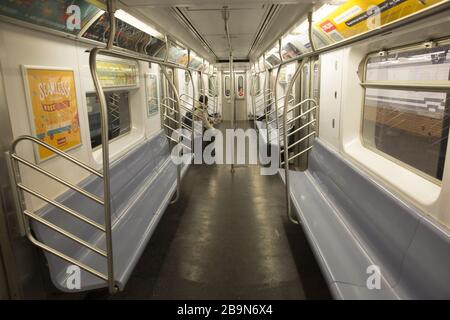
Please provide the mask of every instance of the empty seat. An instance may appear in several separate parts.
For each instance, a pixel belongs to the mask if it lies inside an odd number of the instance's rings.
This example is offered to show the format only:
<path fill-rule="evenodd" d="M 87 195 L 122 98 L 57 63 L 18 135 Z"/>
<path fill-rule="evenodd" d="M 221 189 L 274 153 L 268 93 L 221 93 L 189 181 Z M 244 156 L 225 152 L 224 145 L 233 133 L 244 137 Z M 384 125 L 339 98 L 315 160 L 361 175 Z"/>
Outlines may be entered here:
<path fill-rule="evenodd" d="M 291 195 L 293 206 L 296 210 L 332 291 L 337 298 L 357 299 L 434 298 L 450 298 L 450 274 L 446 271 L 450 266 L 450 236 L 448 232 L 420 213 L 418 209 L 406 204 L 358 168 L 324 145 L 320 140 L 316 140 L 309 157 L 309 169 L 305 172 L 291 171 Z M 372 265 L 379 266 L 381 273 L 381 289 L 368 289 L 367 280 L 370 275 L 367 268 Z M 284 171 L 279 172 L 284 180 Z"/>
<path fill-rule="evenodd" d="M 177 169 L 171 160 L 168 142 L 162 130 L 158 135 L 142 143 L 126 154 L 112 163 L 110 169 L 111 201 L 114 272 L 114 278 L 119 289 L 123 289 L 132 271 L 147 243 L 162 214 L 169 203 L 176 189 L 176 181 Z M 107 260 L 95 252 L 84 247 L 52 230 L 36 221 L 32 221 L 32 228 L 38 240 L 55 249 L 107 275 Z M 106 250 L 105 233 L 67 214 L 54 206 L 47 205 L 37 212 L 43 218 L 101 249 Z M 70 190 L 61 195 L 57 200 L 64 205 L 81 213 L 104 226 L 104 214 L 103 207 L 77 193 Z M 66 284 L 68 275 L 67 271 L 68 263 L 52 254 L 45 252 L 52 281 L 59 290 L 73 292 L 77 290 L 68 290 Z M 107 286 L 105 281 L 83 270 L 81 270 L 81 291 L 90 290 Z M 91 175 L 79 185 L 85 189 L 99 196 L 103 196 L 103 180 Z M 187 166 L 183 167 L 182 173 L 186 172 Z"/>

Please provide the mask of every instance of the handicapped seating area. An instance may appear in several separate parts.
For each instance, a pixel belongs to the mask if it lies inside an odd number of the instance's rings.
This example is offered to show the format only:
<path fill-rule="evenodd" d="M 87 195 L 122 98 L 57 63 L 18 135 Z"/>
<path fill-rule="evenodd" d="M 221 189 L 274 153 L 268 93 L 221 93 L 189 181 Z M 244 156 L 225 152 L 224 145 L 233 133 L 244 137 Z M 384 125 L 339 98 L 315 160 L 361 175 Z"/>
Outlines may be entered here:
<path fill-rule="evenodd" d="M 169 144 L 164 132 L 160 131 L 157 135 L 141 143 L 132 150 L 111 164 L 110 171 L 112 227 L 114 270 L 114 278 L 119 289 L 123 289 L 162 215 L 169 204 L 176 190 L 177 166 L 171 161 Z M 107 259 L 38 222 L 33 220 L 32 229 L 37 239 L 47 245 L 107 275 Z M 47 205 L 37 212 L 43 218 L 89 243 L 101 249 L 106 250 L 105 233 L 51 205 Z M 73 292 L 90 290 L 108 286 L 105 281 L 81 269 L 81 288 L 76 290 L 69 290 L 66 285 L 68 276 L 67 270 L 70 264 L 50 253 L 45 253 L 52 282 L 60 290 Z M 79 193 L 71 190 L 66 192 L 55 200 L 100 224 L 104 226 L 104 213 L 103 206 L 85 197 Z M 93 175 L 78 185 L 97 196 L 103 197 L 103 180 Z M 189 165 L 185 165 L 182 169 L 182 176 L 186 171 Z"/>
<path fill-rule="evenodd" d="M 450 242 L 450 233 L 412 206 L 405 203 L 380 185 L 356 166 L 325 145 L 320 139 L 316 139 L 309 157 L 308 170 L 304 172 L 290 171 L 290 178 L 292 206 L 299 218 L 329 287 L 334 297 L 340 299 L 450 299 L 450 253 L 448 249 Z M 373 273 L 369 267 L 374 265 L 380 268 L 380 289 L 366 284 Z M 285 171 L 280 169 L 280 175 L 284 181 Z"/>

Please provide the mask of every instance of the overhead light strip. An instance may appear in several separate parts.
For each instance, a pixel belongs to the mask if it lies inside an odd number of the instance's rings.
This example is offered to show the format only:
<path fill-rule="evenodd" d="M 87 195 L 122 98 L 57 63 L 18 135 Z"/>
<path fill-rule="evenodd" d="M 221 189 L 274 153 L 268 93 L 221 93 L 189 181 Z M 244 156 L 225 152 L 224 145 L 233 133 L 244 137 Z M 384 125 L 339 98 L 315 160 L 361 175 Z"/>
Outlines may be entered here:
<path fill-rule="evenodd" d="M 149 25 L 140 20 L 121 9 L 118 9 L 115 13 L 115 17 L 146 33 L 158 38 L 163 39 L 164 39 L 164 35 L 163 35 L 155 29 Z"/>

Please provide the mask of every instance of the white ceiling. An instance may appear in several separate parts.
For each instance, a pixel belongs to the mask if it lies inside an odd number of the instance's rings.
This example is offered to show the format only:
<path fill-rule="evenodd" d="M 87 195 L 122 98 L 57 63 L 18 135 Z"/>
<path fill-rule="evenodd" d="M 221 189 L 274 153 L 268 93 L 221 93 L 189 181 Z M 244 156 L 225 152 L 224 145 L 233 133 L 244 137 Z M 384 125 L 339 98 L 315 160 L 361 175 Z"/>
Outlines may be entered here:
<path fill-rule="evenodd" d="M 229 24 L 231 43 L 233 50 L 233 55 L 235 59 L 246 59 L 248 55 L 252 43 L 258 30 L 258 28 L 264 17 L 268 6 L 264 4 L 248 4 L 246 5 L 231 5 L 229 8 L 230 15 Z M 224 29 L 224 22 L 222 16 L 222 5 L 192 6 L 185 8 L 184 12 L 195 27 L 201 34 L 211 47 L 217 56 L 221 59 L 228 59 L 229 51 Z"/>
<path fill-rule="evenodd" d="M 271 4 L 281 3 L 284 11 L 289 15 L 297 16 L 304 13 L 316 0 L 290 0 L 278 1 L 256 0 L 230 0 L 226 1 L 222 0 L 121 0 L 128 6 L 137 9 L 151 20 L 157 23 L 166 31 L 177 37 L 186 44 L 195 50 L 201 48 L 200 54 L 207 51 L 196 36 L 191 33 L 176 17 L 171 7 L 177 6 L 194 27 L 198 31 L 217 57 L 221 60 L 228 60 L 229 52 L 222 15 L 223 6 L 227 6 L 230 13 L 229 26 L 234 59 L 248 59 L 251 47 L 260 28 L 269 10 Z M 266 37 L 271 41 L 271 36 L 280 31 L 279 27 L 287 29 L 291 25 L 283 25 L 293 19 L 283 21 L 283 16 L 278 16 L 276 22 L 277 30 L 268 29 Z"/>
<path fill-rule="evenodd" d="M 156 7 L 179 6 L 197 6 L 218 5 L 222 6 L 226 5 L 231 6 L 235 6 L 253 4 L 287 4 L 312 3 L 318 1 L 304 0 L 273 0 L 275 1 L 267 0 L 120 0 L 124 3 L 131 6 L 145 6 Z"/>

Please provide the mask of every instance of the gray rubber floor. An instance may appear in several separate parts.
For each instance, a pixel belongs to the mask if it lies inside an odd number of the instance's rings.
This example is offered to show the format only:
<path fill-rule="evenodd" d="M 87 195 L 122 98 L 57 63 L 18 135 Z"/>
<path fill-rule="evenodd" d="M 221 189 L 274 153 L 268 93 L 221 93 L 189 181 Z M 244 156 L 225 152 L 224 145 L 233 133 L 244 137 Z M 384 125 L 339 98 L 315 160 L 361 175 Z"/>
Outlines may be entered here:
<path fill-rule="evenodd" d="M 130 279 L 124 291 L 111 298 L 124 299 L 330 299 L 330 294 L 301 227 L 288 222 L 285 212 L 285 198 L 283 184 L 278 176 L 261 176 L 259 167 L 255 165 L 236 168 L 235 173 L 231 175 L 230 166 L 224 165 L 216 166 L 192 165 L 183 180 L 182 194 L 178 202 L 167 209 Z M 87 298 L 95 299 L 108 297 L 104 291 L 90 293 Z M 249 124 L 241 124 L 245 128 Z"/>

